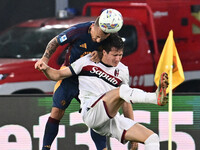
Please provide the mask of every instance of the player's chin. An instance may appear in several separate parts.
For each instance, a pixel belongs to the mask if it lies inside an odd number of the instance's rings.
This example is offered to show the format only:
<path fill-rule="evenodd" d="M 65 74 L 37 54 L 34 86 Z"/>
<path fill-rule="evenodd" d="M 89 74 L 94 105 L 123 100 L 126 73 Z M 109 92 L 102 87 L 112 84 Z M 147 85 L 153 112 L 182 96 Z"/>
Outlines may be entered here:
<path fill-rule="evenodd" d="M 98 43 L 98 41 L 94 38 L 92 38 L 92 41 Z"/>
<path fill-rule="evenodd" d="M 111 66 L 115 67 L 119 64 L 117 63 L 116 65 L 116 63 Z"/>
<path fill-rule="evenodd" d="M 114 62 L 112 66 L 115 67 L 119 64 L 119 61 L 115 62 Z"/>

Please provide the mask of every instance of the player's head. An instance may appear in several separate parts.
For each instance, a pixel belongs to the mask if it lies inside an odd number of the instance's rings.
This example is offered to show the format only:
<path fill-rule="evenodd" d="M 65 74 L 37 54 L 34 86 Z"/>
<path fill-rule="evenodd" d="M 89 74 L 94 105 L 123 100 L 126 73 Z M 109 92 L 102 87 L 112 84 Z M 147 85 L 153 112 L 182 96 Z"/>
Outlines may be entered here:
<path fill-rule="evenodd" d="M 93 41 L 98 43 L 106 39 L 110 34 L 111 33 L 117 33 L 121 28 L 123 24 L 123 20 L 122 16 L 120 12 L 114 9 L 107 9 L 103 11 L 99 17 L 98 16 L 95 22 L 91 27 L 90 30 L 91 36 Z"/>
<path fill-rule="evenodd" d="M 90 30 L 91 37 L 93 41 L 94 42 L 95 42 L 99 43 L 107 38 L 110 34 L 108 33 L 103 32 L 99 26 L 99 17 L 97 17 L 97 18 L 94 23 L 94 24 L 91 25 Z"/>
<path fill-rule="evenodd" d="M 124 43 L 121 37 L 116 34 L 117 33 L 113 34 L 110 34 L 110 36 L 102 42 L 102 44 L 100 48 L 100 49 L 102 52 L 102 62 L 108 65 L 113 66 L 114 66 L 114 67 L 118 65 L 118 64 L 121 60 L 123 55 Z"/>

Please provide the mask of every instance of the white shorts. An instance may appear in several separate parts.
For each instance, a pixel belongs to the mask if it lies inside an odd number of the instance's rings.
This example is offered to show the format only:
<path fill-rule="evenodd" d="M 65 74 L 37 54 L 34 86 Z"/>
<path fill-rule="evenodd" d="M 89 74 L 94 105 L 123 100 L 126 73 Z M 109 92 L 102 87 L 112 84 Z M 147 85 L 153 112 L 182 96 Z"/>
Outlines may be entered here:
<path fill-rule="evenodd" d="M 136 122 L 128 118 L 126 118 L 118 113 L 114 118 L 112 118 L 108 115 L 106 106 L 104 101 L 100 98 L 91 105 L 84 105 L 82 109 L 82 114 L 83 120 L 88 127 L 91 128 L 92 128 L 98 133 L 105 136 L 109 136 L 115 138 L 122 143 L 125 144 L 127 141 L 124 140 L 124 136 L 127 130 L 133 126 Z"/>

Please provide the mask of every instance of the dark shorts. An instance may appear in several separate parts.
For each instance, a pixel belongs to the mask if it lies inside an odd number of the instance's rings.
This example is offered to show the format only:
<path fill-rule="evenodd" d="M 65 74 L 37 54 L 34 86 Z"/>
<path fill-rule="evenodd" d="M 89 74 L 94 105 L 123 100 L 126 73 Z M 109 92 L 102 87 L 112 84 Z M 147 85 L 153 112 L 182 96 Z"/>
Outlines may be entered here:
<path fill-rule="evenodd" d="M 73 77 L 63 79 L 62 81 L 58 81 L 55 86 L 54 90 L 53 99 L 53 107 L 55 107 L 65 110 L 70 104 L 73 98 L 77 98 L 78 96 L 79 91 L 78 88 L 78 77 L 76 76 L 71 76 Z"/>

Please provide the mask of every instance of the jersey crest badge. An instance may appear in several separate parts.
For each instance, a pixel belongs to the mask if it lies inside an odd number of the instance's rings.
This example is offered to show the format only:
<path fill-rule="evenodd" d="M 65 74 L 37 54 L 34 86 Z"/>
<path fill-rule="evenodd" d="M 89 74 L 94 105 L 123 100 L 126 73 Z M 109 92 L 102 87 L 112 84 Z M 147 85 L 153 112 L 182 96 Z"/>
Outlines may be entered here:
<path fill-rule="evenodd" d="M 117 69 L 119 68 L 115 69 L 115 70 L 114 74 L 117 78 L 119 74 L 119 69 Z"/>
<path fill-rule="evenodd" d="M 83 44 L 81 44 L 80 47 L 87 49 L 87 44 L 85 43 Z"/>
<path fill-rule="evenodd" d="M 63 42 L 67 40 L 67 39 L 66 35 L 64 35 L 60 37 L 60 42 Z"/>

